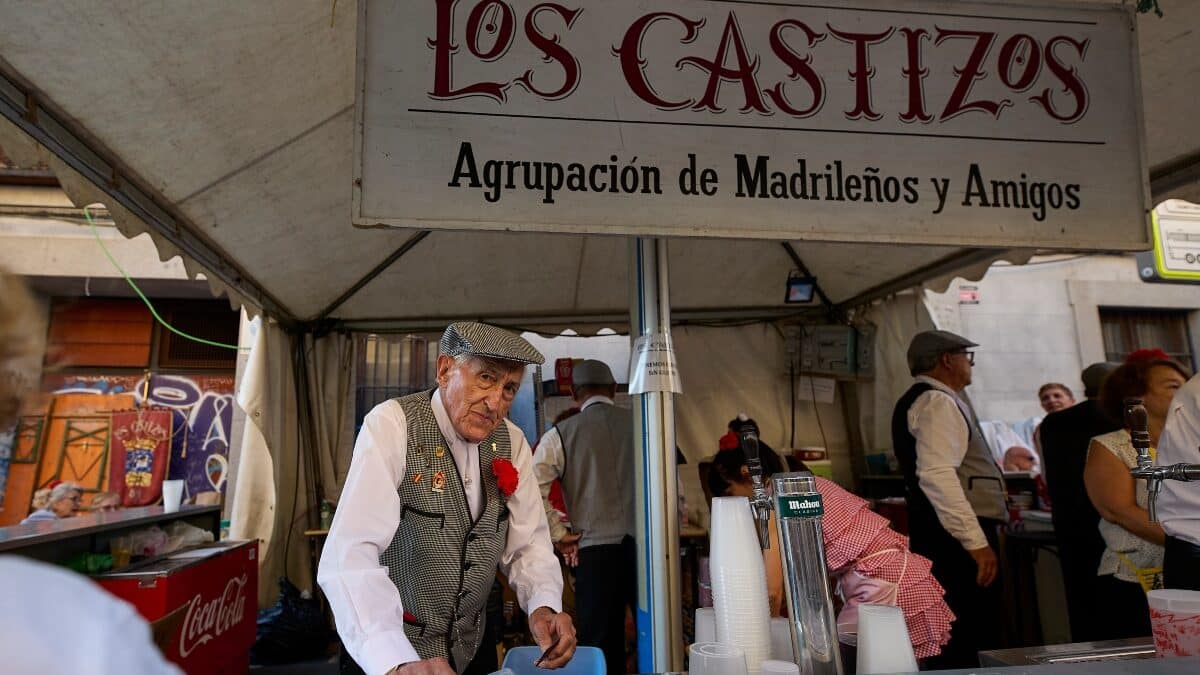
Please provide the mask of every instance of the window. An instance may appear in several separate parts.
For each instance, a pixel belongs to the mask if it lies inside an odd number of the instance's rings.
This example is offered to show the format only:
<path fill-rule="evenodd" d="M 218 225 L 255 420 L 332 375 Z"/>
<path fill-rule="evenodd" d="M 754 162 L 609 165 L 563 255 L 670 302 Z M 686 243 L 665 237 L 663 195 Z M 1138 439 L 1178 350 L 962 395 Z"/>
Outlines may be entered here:
<path fill-rule="evenodd" d="M 234 370 L 236 366 L 237 351 L 204 344 L 183 338 L 167 330 L 155 320 L 144 303 L 136 299 L 96 298 L 58 298 L 52 302 L 45 365 L 58 370 L 75 368 Z M 155 308 L 165 321 L 185 333 L 215 342 L 237 344 L 240 325 L 239 313 L 230 309 L 224 300 L 154 300 Z"/>
<path fill-rule="evenodd" d="M 82 367 L 144 368 L 150 365 L 150 359 L 154 320 L 145 305 L 137 300 L 90 298 L 57 299 L 52 303 L 45 363 L 51 368 Z"/>
<path fill-rule="evenodd" d="M 434 387 L 436 377 L 437 345 L 422 337 L 412 336 L 367 334 L 359 337 L 359 361 L 357 369 L 356 412 L 356 427 L 360 425 L 367 412 L 383 401 Z"/>
<path fill-rule="evenodd" d="M 1129 309 L 1119 308 L 1100 308 L 1101 326 L 1107 361 L 1121 362 L 1133 351 L 1144 348 L 1160 348 L 1173 358 L 1194 370 L 1196 366 L 1192 351 L 1186 311 Z"/>
<path fill-rule="evenodd" d="M 240 325 L 240 315 L 231 309 L 226 301 L 179 300 L 156 303 L 156 309 L 166 322 L 183 333 L 212 342 L 234 345 L 238 344 Z M 157 337 L 157 366 L 164 369 L 211 369 L 236 370 L 237 351 L 184 338 L 156 323 Z"/>

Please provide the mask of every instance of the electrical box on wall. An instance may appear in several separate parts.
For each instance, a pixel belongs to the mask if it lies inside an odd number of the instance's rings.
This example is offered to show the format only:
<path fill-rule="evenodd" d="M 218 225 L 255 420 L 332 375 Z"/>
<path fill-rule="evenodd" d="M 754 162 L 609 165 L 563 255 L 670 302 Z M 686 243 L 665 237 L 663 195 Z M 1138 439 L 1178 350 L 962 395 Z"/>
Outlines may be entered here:
<path fill-rule="evenodd" d="M 799 373 L 822 375 L 851 379 L 859 377 L 871 377 L 874 373 L 874 354 L 875 326 L 861 326 L 831 325 L 809 326 L 796 325 L 785 327 L 784 334 L 787 341 L 787 352 L 794 358 Z"/>

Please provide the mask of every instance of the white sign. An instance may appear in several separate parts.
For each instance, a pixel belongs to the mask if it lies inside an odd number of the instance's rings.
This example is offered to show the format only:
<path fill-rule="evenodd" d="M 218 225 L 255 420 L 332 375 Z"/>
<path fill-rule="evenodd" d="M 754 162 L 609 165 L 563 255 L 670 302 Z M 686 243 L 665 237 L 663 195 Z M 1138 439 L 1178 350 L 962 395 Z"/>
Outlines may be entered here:
<path fill-rule="evenodd" d="M 605 0 L 430 0 L 423 2 L 361 0 L 353 216 L 355 225 L 857 241 L 1108 249 L 1148 249 L 1147 194 L 1134 16 L 1132 6 L 944 0 L 851 1 L 821 6 L 769 0 L 660 0 L 653 3 Z"/>
<path fill-rule="evenodd" d="M 835 401 L 836 380 L 829 378 L 799 376 L 796 385 L 796 399 L 802 401 L 813 401 L 818 403 L 831 404 Z"/>
<path fill-rule="evenodd" d="M 653 392 L 661 392 L 682 393 L 681 385 L 672 342 L 669 334 L 654 333 L 636 338 L 631 355 L 628 391 L 631 395 Z"/>

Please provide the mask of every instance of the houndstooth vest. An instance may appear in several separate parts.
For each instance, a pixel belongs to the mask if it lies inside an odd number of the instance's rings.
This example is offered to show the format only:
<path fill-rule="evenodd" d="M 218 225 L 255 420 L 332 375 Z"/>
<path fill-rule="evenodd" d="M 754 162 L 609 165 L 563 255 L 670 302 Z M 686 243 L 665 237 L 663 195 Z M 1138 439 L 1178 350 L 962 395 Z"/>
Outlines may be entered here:
<path fill-rule="evenodd" d="M 392 542 L 380 556 L 380 564 L 388 569 L 390 579 L 400 592 L 405 612 L 405 633 L 422 659 L 445 657 L 460 674 L 469 664 L 479 646 L 485 619 L 483 612 L 507 538 L 509 513 L 505 499 L 500 495 L 491 466 L 494 458 L 511 459 L 510 435 L 505 421 L 478 446 L 481 480 L 485 503 L 478 520 L 472 520 L 463 484 L 447 441 L 442 436 L 431 406 L 432 392 L 426 391 L 397 399 L 406 416 L 408 437 L 406 473 L 398 488 L 402 514 Z M 442 491 L 434 491 L 435 482 L 442 484 Z"/>

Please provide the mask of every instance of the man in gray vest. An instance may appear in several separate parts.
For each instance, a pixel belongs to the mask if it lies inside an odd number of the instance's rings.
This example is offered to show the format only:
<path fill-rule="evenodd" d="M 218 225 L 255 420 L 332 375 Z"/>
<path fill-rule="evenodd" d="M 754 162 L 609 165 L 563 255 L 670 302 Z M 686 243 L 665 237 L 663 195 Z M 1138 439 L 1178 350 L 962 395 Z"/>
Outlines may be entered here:
<path fill-rule="evenodd" d="M 572 530 L 568 531 L 547 499 L 545 505 L 552 538 L 568 565 L 576 568 L 575 592 L 580 644 L 600 647 L 604 652 L 609 675 L 625 674 L 625 608 L 636 609 L 637 581 L 635 537 L 634 466 L 632 412 L 614 405 L 616 384 L 608 365 L 596 360 L 584 360 L 574 367 L 572 377 L 573 396 L 582 411 L 548 430 L 539 442 L 533 464 L 545 500 L 555 479 L 561 479 L 565 503 Z"/>
<path fill-rule="evenodd" d="M 454 323 L 443 333 L 437 364 L 437 389 L 383 402 L 367 414 L 358 437 L 339 505 L 320 560 L 318 580 L 330 604 L 348 659 L 343 660 L 342 673 L 422 675 L 452 675 L 466 670 L 480 646 L 486 602 L 497 568 L 505 573 L 530 621 L 531 632 L 543 652 L 541 667 L 560 668 L 572 658 L 576 641 L 572 621 L 561 611 L 562 575 L 553 550 L 532 464 L 532 453 L 520 429 L 506 419 L 528 363 L 542 364 L 543 356 L 521 337 L 483 323 Z"/>
<path fill-rule="evenodd" d="M 925 331 L 914 336 L 907 353 L 908 365 L 917 382 L 897 401 L 892 420 L 893 448 L 905 478 L 911 550 L 932 560 L 932 573 L 945 590 L 945 600 L 957 617 L 951 628 L 951 640 L 929 666 L 939 668 L 978 667 L 977 651 L 1001 645 L 1003 603 L 997 578 L 997 527 L 1007 520 L 1004 482 L 970 404 L 962 392 L 971 382 L 975 343 L 947 331 Z"/>

